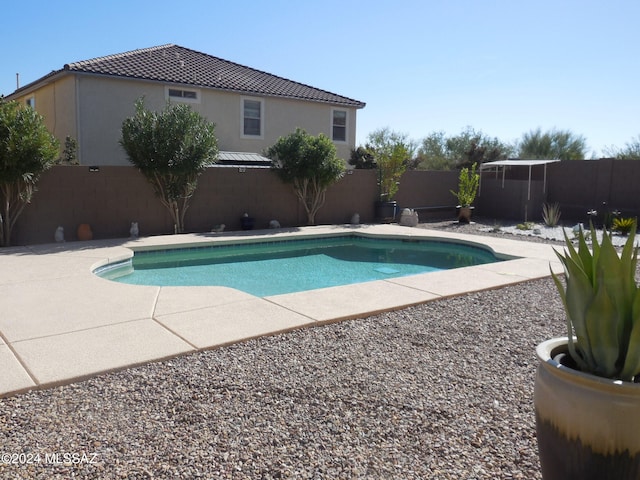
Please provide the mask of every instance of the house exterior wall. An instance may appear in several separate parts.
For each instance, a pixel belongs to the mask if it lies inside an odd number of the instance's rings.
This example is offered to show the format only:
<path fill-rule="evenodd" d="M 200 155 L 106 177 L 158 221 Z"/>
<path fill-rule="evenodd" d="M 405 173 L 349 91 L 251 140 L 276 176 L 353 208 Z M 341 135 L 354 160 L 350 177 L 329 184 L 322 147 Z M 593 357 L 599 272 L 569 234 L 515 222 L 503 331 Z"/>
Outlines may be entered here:
<path fill-rule="evenodd" d="M 125 152 L 119 143 L 121 136 L 121 126 L 125 118 L 132 116 L 135 112 L 134 102 L 144 95 L 147 107 L 154 108 L 158 105 L 164 106 L 164 90 L 161 86 L 134 80 L 115 79 L 108 77 L 77 75 L 79 135 L 78 139 L 80 163 L 86 165 L 129 165 Z"/>
<path fill-rule="evenodd" d="M 122 121 L 135 113 L 134 102 L 144 96 L 146 109 L 159 110 L 165 108 L 167 84 L 163 83 L 96 75 L 63 73 L 51 79 L 48 83 L 15 99 L 24 103 L 31 95 L 35 96 L 36 108 L 45 118 L 47 126 L 63 145 L 67 134 L 78 140 L 78 159 L 81 165 L 130 165 L 120 143 Z M 276 142 L 282 136 L 289 134 L 298 126 L 314 136 L 322 132 L 331 138 L 332 128 L 332 109 L 347 110 L 347 141 L 335 143 L 338 156 L 347 162 L 351 149 L 355 147 L 357 109 L 322 103 L 275 97 L 260 97 L 231 92 L 182 86 L 174 87 L 199 91 L 199 102 L 189 104 L 193 109 L 215 124 L 220 150 L 261 153 Z M 261 138 L 244 138 L 241 130 L 243 98 L 258 99 L 263 102 L 264 129 Z"/>
<path fill-rule="evenodd" d="M 35 89 L 29 90 L 25 92 L 21 95 L 11 99 L 17 101 L 18 103 L 25 104 L 29 98 L 33 97 L 35 101 L 35 108 L 44 118 L 47 129 L 60 141 L 61 151 L 64 147 L 64 141 L 67 136 L 77 139 L 78 135 L 76 116 L 76 96 L 75 81 L 72 76 L 62 76 Z"/>

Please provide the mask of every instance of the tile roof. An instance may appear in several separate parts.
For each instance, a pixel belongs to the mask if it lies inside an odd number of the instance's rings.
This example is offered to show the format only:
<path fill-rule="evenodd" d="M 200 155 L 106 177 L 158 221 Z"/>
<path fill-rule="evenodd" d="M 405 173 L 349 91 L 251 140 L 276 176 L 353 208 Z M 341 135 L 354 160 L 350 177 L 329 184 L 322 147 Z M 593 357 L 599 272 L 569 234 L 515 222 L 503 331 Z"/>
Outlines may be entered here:
<path fill-rule="evenodd" d="M 87 73 L 141 79 L 233 91 L 243 93 L 299 99 L 360 108 L 364 107 L 365 103 L 264 72 L 173 44 L 167 44 L 68 64 L 64 66 L 64 71 Z"/>

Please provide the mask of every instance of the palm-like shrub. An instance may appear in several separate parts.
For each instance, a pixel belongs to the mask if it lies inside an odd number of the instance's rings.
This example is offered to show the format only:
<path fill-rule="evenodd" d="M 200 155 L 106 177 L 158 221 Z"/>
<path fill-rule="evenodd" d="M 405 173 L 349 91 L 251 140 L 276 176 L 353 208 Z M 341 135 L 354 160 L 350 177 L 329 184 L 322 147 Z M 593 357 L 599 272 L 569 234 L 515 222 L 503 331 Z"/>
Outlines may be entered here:
<path fill-rule="evenodd" d="M 630 233 L 636 223 L 636 218 L 621 218 L 617 217 L 613 219 L 612 225 L 612 229 L 618 232 L 623 235 L 626 235 Z"/>

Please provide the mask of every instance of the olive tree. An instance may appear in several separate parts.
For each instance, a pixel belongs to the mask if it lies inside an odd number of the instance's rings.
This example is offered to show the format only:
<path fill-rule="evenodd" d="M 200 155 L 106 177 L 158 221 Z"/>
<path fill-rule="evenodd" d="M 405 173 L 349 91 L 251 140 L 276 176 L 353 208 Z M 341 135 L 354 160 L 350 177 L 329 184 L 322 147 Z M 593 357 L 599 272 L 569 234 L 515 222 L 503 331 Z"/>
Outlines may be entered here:
<path fill-rule="evenodd" d="M 285 183 L 291 184 L 297 197 L 302 203 L 306 212 L 309 225 L 314 225 L 316 214 L 325 202 L 327 188 L 336 182 L 344 175 L 345 169 L 344 162 L 336 156 L 336 148 L 332 141 L 323 133 L 316 136 L 310 135 L 298 127 L 293 133 L 279 139 L 275 144 L 266 150 L 265 155 L 272 160 L 272 168 Z"/>
<path fill-rule="evenodd" d="M 31 200 L 36 190 L 37 183 L 42 173 L 52 167 L 57 161 L 59 150 L 59 143 L 47 129 L 44 123 L 44 118 L 31 107 L 21 105 L 14 101 L 8 102 L 0 99 L 0 245 L 8 247 L 11 243 L 11 234 L 17 219 L 25 207 Z"/>
<path fill-rule="evenodd" d="M 216 162 L 218 153 L 217 139 L 214 132 L 215 125 L 184 104 L 168 104 L 162 112 L 156 112 L 145 109 L 143 99 L 139 99 L 135 104 L 135 115 L 124 120 L 122 127 L 122 136 L 120 143 L 125 150 L 131 163 L 136 166 L 151 184 L 160 201 L 168 210 L 174 223 L 174 233 L 184 233 L 184 217 L 197 186 L 198 178 L 206 167 Z"/>

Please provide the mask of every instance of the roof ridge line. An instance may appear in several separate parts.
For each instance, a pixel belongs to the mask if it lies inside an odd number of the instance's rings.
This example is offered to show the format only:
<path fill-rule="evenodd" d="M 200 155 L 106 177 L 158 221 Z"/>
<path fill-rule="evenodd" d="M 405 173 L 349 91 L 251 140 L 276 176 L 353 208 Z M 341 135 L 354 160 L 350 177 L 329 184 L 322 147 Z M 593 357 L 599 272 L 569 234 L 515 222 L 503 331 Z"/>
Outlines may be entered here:
<path fill-rule="evenodd" d="M 277 78 L 285 81 L 294 83 L 305 87 L 323 92 L 334 96 L 341 97 L 353 102 L 360 103 L 365 103 L 355 99 L 327 90 L 320 88 L 285 77 L 262 70 L 237 62 L 229 60 L 213 55 L 176 44 L 169 44 L 165 46 L 177 47 L 197 54 L 202 55 L 230 64 L 237 66 L 262 74 Z"/>
<path fill-rule="evenodd" d="M 138 49 L 131 50 L 126 52 L 95 57 L 86 60 L 82 60 L 77 62 L 72 62 L 64 65 L 64 69 L 67 70 L 72 66 L 76 66 L 89 64 L 98 61 L 117 58 L 121 58 L 141 53 L 157 51 L 163 49 L 170 47 L 177 46 L 177 45 L 170 43 L 166 44 Z"/>

